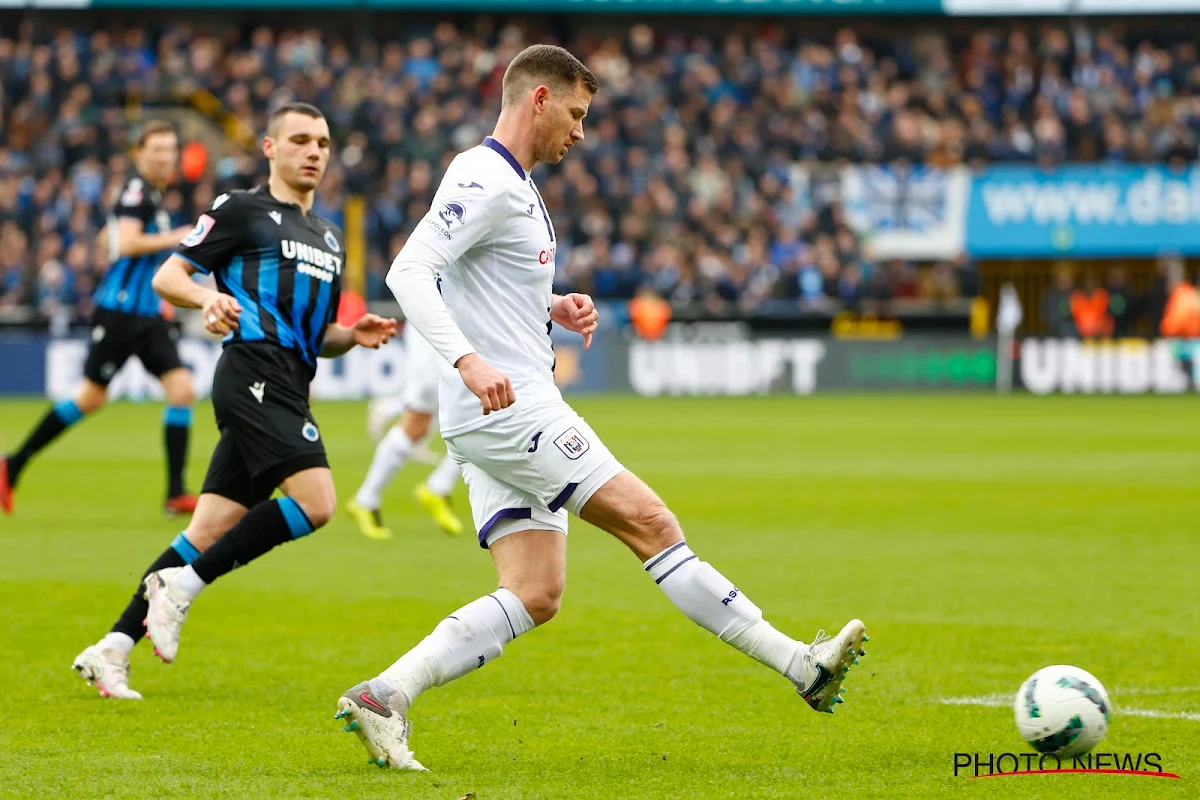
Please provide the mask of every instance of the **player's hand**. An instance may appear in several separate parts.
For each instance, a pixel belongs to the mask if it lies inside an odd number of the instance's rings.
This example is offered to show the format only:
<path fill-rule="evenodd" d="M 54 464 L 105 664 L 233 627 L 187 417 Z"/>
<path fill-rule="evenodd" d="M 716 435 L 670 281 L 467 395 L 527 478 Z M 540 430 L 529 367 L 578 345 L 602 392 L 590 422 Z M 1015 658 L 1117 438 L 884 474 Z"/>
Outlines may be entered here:
<path fill-rule="evenodd" d="M 172 230 L 170 233 L 171 237 L 177 246 L 195 227 L 191 225 L 185 225 Z"/>
<path fill-rule="evenodd" d="M 393 318 L 385 318 L 372 314 L 366 314 L 357 321 L 352 329 L 355 343 L 359 346 L 373 349 L 377 349 L 396 335 L 399 322 Z"/>
<path fill-rule="evenodd" d="M 589 349 L 592 337 L 598 326 L 598 312 L 591 297 L 587 294 L 575 293 L 569 293 L 558 298 L 551 308 L 551 318 L 554 322 L 567 329 L 581 334 L 583 338 L 584 348 Z"/>
<path fill-rule="evenodd" d="M 483 414 L 487 415 L 491 413 L 508 407 L 515 402 L 515 395 L 510 381 L 504 374 L 489 365 L 477 354 L 472 353 L 462 357 L 455 365 L 465 385 L 480 400 Z"/>
<path fill-rule="evenodd" d="M 238 321 L 242 308 L 236 299 L 229 295 L 214 291 L 202 307 L 202 312 L 206 329 L 211 333 L 223 336 L 238 327 Z"/>

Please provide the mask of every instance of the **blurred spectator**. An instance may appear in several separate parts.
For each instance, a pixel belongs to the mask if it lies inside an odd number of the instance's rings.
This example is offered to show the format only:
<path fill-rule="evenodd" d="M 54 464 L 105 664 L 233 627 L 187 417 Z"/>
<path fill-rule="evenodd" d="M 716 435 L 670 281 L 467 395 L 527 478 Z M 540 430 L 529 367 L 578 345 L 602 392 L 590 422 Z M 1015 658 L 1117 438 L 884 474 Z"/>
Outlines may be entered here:
<path fill-rule="evenodd" d="M 1088 271 L 1084 276 L 1082 287 L 1072 292 L 1070 300 L 1070 310 L 1078 336 L 1085 338 L 1098 338 L 1112 336 L 1113 321 L 1108 312 L 1109 306 L 1109 296 L 1106 290 L 1100 286 L 1094 273 Z"/>
<path fill-rule="evenodd" d="M 260 132 L 272 107 L 291 98 L 314 102 L 328 113 L 338 146 L 315 207 L 340 223 L 348 192 L 367 196 L 367 299 L 388 296 L 382 276 L 398 247 L 426 212 L 449 157 L 481 140 L 496 119 L 503 68 L 525 44 L 557 40 L 584 59 L 603 82 L 588 119 L 587 139 L 562 166 L 535 174 L 559 229 L 555 287 L 590 291 L 599 298 L 631 299 L 647 286 L 670 303 L 698 303 L 714 310 L 874 309 L 895 299 L 952 300 L 979 290 L 975 270 L 969 262 L 879 264 L 845 223 L 837 167 L 849 162 L 950 166 L 1005 161 L 1050 164 L 1068 160 L 1191 162 L 1200 146 L 1200 51 L 1183 31 L 1136 32 L 1122 21 L 974 22 L 963 32 L 949 22 L 855 19 L 855 30 L 820 24 L 784 27 L 768 20 L 679 18 L 660 28 L 613 18 L 502 19 L 475 15 L 435 23 L 415 14 L 396 37 L 383 27 L 354 34 L 336 19 L 316 29 L 176 21 L 166 12 L 150 27 L 105 27 L 82 15 L 74 29 L 49 19 L 4 29 L 0 46 L 0 306 L 25 305 L 86 316 L 89 294 L 106 259 L 97 240 L 115 189 L 127 173 L 127 105 L 137 99 L 172 104 L 174 93 L 204 89 L 222 102 L 230 130 Z M 180 184 L 166 198 L 173 225 L 190 220 L 220 192 L 249 187 L 264 177 L 262 158 L 215 138 L 186 146 Z M 1130 300 L 1122 281 L 1107 290 L 1114 331 L 1128 331 Z M 1075 328 L 1061 287 L 1046 298 L 1056 332 Z"/>
<path fill-rule="evenodd" d="M 1181 265 L 1176 263 L 1168 267 L 1167 278 L 1168 296 L 1166 306 L 1159 330 L 1163 336 L 1185 338 L 1200 338 L 1200 295 L 1194 285 L 1187 280 L 1187 276 Z"/>
<path fill-rule="evenodd" d="M 1070 268 L 1061 265 L 1055 272 L 1052 286 L 1043 297 L 1045 325 L 1048 336 L 1060 338 L 1072 338 L 1077 336 L 1078 332 L 1072 312 L 1072 298 L 1074 291 L 1074 281 Z"/>
<path fill-rule="evenodd" d="M 1108 314 L 1112 321 L 1112 335 L 1117 338 L 1123 338 L 1131 335 L 1135 308 L 1135 299 L 1130 292 L 1126 270 L 1123 266 L 1114 266 L 1110 271 L 1107 285 L 1108 303 Z"/>

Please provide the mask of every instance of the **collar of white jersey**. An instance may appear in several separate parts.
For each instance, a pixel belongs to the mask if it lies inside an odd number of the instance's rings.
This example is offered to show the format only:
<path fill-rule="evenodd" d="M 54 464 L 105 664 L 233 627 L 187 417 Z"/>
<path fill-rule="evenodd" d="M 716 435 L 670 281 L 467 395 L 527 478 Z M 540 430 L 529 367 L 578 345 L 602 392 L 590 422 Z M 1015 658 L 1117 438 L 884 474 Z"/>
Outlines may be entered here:
<path fill-rule="evenodd" d="M 500 142 L 489 136 L 484 139 L 482 145 L 496 152 L 505 159 L 523 181 L 528 179 L 528 174 L 523 168 L 510 151 Z"/>

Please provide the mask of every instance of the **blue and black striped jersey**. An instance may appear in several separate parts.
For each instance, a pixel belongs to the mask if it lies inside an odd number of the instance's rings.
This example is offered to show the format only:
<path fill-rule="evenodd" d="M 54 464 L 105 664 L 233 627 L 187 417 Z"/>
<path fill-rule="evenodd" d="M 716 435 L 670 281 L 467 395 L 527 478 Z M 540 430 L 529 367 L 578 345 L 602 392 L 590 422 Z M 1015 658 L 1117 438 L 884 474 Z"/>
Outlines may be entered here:
<path fill-rule="evenodd" d="M 160 252 L 138 256 L 118 256 L 102 277 L 94 295 L 94 301 L 98 307 L 137 316 L 154 317 L 160 314 L 161 300 L 150 285 L 157 269 L 169 254 L 169 249 Z M 115 237 L 117 219 L 127 217 L 139 220 L 145 233 L 160 233 L 170 229 L 169 217 L 164 209 L 161 193 L 135 174 L 125 184 L 108 220 L 110 235 Z"/>
<path fill-rule="evenodd" d="M 336 225 L 312 212 L 304 213 L 299 206 L 275 199 L 264 184 L 249 191 L 236 191 L 219 196 L 182 241 L 177 253 L 200 271 L 213 274 L 221 291 L 233 296 L 242 307 L 238 328 L 227 336 L 225 342 L 268 342 L 297 352 L 314 372 L 328 324 L 335 320 L 340 298 L 345 249 L 343 234 Z"/>

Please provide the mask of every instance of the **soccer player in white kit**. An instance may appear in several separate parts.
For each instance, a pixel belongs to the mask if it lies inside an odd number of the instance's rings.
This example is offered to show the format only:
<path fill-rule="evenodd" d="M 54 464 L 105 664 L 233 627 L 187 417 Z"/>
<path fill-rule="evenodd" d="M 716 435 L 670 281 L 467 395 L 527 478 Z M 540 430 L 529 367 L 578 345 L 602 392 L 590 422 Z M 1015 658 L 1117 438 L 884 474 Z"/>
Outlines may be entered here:
<path fill-rule="evenodd" d="M 380 509 L 384 490 L 395 475 L 429 436 L 438 406 L 441 357 L 413 326 L 407 325 L 404 334 L 405 347 L 404 390 L 392 403 L 372 403 L 367 427 L 374 428 L 379 418 L 399 415 L 400 419 L 380 440 L 363 483 L 345 508 L 364 535 L 376 539 L 389 539 L 392 532 L 383 525 Z M 460 476 L 459 466 L 452 455 L 446 454 L 426 480 L 415 487 L 414 498 L 447 534 L 459 535 L 463 525 L 451 507 L 448 499 Z M 390 415 L 388 405 L 393 405 L 398 413 Z"/>
<path fill-rule="evenodd" d="M 568 512 L 614 535 L 634 552 L 651 579 L 686 616 L 727 643 L 785 676 L 813 709 L 829 713 L 842 698 L 841 683 L 867 640 L 863 623 L 855 618 L 832 638 L 819 633 L 811 645 L 797 641 L 774 629 L 744 593 L 690 549 L 675 517 L 651 489 L 617 461 L 594 430 L 564 402 L 553 380 L 554 357 L 549 335 L 552 323 L 581 334 L 586 348 L 597 325 L 597 313 L 588 295 L 552 295 L 556 232 L 529 172 L 538 162 L 559 163 L 571 146 L 583 140 L 582 120 L 599 85 L 590 71 L 565 49 L 535 44 L 514 58 L 504 76 L 501 114 L 492 137 L 453 159 L 428 212 L 393 263 L 387 279 L 408 320 L 447 361 L 441 388 L 441 429 L 449 450 L 461 464 L 481 547 L 488 548 L 498 572 L 500 588 L 447 615 L 428 636 L 377 677 L 354 686 L 339 699 L 337 717 L 360 738 L 374 764 L 422 770 L 409 748 L 409 709 L 420 694 L 480 668 L 498 657 L 512 640 L 555 617 L 565 583 Z"/>

